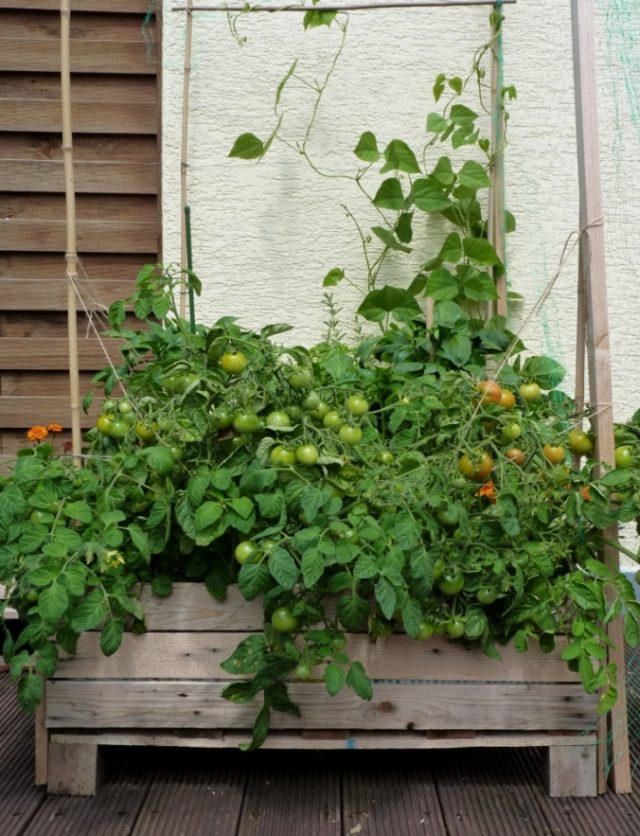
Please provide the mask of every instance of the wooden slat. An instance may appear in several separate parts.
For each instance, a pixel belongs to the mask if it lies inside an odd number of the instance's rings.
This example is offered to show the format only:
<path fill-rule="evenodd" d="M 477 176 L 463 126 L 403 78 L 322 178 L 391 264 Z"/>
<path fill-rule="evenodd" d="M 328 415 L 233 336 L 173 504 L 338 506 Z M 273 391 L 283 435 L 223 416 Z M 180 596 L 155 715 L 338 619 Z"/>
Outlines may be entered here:
<path fill-rule="evenodd" d="M 71 41 L 102 41 L 106 40 L 124 42 L 146 43 L 142 33 L 141 20 L 131 15 L 112 13 L 110 9 L 113 4 L 109 2 L 109 14 L 105 16 L 96 15 L 92 13 L 75 12 L 70 18 L 70 31 Z M 22 4 L 22 10 L 5 11 L 2 16 L 2 38 L 35 38 L 45 41 L 60 42 L 60 16 L 59 9 L 48 13 L 43 11 L 30 11 L 34 4 L 28 0 Z"/>
<path fill-rule="evenodd" d="M 112 103 L 106 102 L 99 107 L 90 102 L 74 102 L 72 106 L 72 120 L 77 131 L 88 133 L 117 134 L 125 133 L 134 134 L 155 134 L 157 126 L 156 104 Z M 59 102 L 42 99 L 29 101 L 18 99 L 0 99 L 0 120 L 5 130 L 12 131 L 44 131 L 48 132 L 61 130 L 61 114 Z"/>
<path fill-rule="evenodd" d="M 19 282 L 15 279 L 0 279 L 0 298 L 5 311 L 60 311 L 65 307 L 67 299 L 67 286 L 65 277 L 58 280 L 34 280 L 24 279 Z M 114 301 L 130 295 L 134 286 L 133 278 L 121 281 L 101 280 L 91 281 L 89 285 L 81 279 L 80 290 L 83 299 L 77 302 L 78 310 L 83 310 L 83 304 L 90 310 L 97 305 L 107 307 Z"/>
<path fill-rule="evenodd" d="M 22 369 L 59 370 L 68 368 L 68 340 L 61 338 L 0 338 L 0 368 L 18 370 Z M 96 370 L 105 367 L 105 353 L 96 339 L 80 338 L 79 343 L 80 370 Z M 118 348 L 119 343 L 112 339 L 105 339 L 103 343 L 114 361 L 119 362 L 121 358 Z"/>
<path fill-rule="evenodd" d="M 78 217 L 84 221 L 92 220 L 141 222 L 152 223 L 156 220 L 156 201 L 153 197 L 133 194 L 125 199 L 121 196 L 109 195 L 100 196 L 83 194 L 78 196 L 76 201 Z M 0 217 L 12 220 L 59 220 L 64 207 L 64 199 L 63 195 L 0 192 Z"/>
<path fill-rule="evenodd" d="M 60 373 L 50 372 L 41 373 L 37 372 L 20 372 L 16 373 L 0 372 L 0 393 L 4 396 L 31 396 L 35 393 L 46 392 L 47 396 L 69 397 L 69 378 L 67 374 L 61 371 Z M 85 392 L 90 389 L 93 375 L 91 372 L 83 372 L 79 380 L 81 391 Z"/>
<path fill-rule="evenodd" d="M 156 67 L 146 52 L 145 43 L 126 43 L 102 40 L 104 41 L 72 41 L 71 45 L 70 64 L 72 72 L 123 74 L 144 74 L 155 75 Z M 60 48 L 59 43 L 38 38 L 16 38 L 0 37 L 0 71 L 55 72 L 60 69 Z"/>
<path fill-rule="evenodd" d="M 459 729 L 461 725 L 478 730 L 583 730 L 592 725 L 598 697 L 585 693 L 581 685 L 536 685 L 461 683 L 410 685 L 377 684 L 372 702 L 363 701 L 346 689 L 335 697 L 328 697 L 323 683 L 294 683 L 290 685 L 291 699 L 300 706 L 303 720 L 277 712 L 272 719 L 272 728 L 345 729 Z M 219 695 L 224 682 L 217 680 L 206 682 L 153 680 L 148 682 L 107 680 L 85 681 L 51 681 L 47 689 L 47 727 L 58 728 L 250 728 L 255 718 L 256 706 L 232 704 Z"/>
<path fill-rule="evenodd" d="M 76 134 L 73 142 L 74 164 L 89 162 L 125 162 L 141 164 L 158 164 L 158 150 L 156 137 L 150 136 L 108 136 Z M 61 134 L 17 132 L 0 133 L 0 159 L 11 159 L 53 161 L 62 161 Z"/>
<path fill-rule="evenodd" d="M 442 638 L 435 638 L 428 642 L 420 642 L 401 634 L 380 638 L 374 643 L 364 634 L 349 636 L 346 652 L 350 658 L 362 661 L 369 676 L 375 680 L 447 681 L 451 680 L 517 682 L 579 682 L 579 677 L 569 670 L 558 654 L 545 654 L 535 650 L 519 655 L 512 647 L 504 649 L 502 662 L 489 659 L 477 648 L 468 648 Z M 100 653 L 99 634 L 83 634 L 78 643 L 77 653 L 61 662 L 54 679 L 145 679 L 233 679 L 219 666 L 249 633 L 214 632 L 210 633 L 175 633 L 155 632 L 138 636 L 126 633 L 118 653 L 106 658 Z M 322 678 L 322 668 L 316 671 L 318 680 Z"/>
<path fill-rule="evenodd" d="M 27 426 L 21 430 L 3 430 L 0 434 L 0 465 L 3 473 L 8 472 L 15 463 L 15 456 L 18 450 L 31 446 L 26 437 Z M 58 448 L 62 448 L 65 444 L 71 440 L 71 436 L 70 431 L 66 430 L 56 436 L 56 444 Z"/>
<path fill-rule="evenodd" d="M 77 245 L 80 253 L 91 252 L 138 253 L 146 253 L 156 248 L 158 240 L 158 230 L 156 222 L 150 223 L 126 221 L 103 221 L 97 220 L 87 221 L 77 220 Z M 48 251 L 64 252 L 66 240 L 66 220 L 29 220 L 11 219 L 0 221 L 0 249 L 9 250 L 21 250 L 29 252 Z"/>
<path fill-rule="evenodd" d="M 120 194 L 157 194 L 158 166 L 154 163 L 106 162 L 78 162 L 74 164 L 74 181 L 77 193 Z M 64 189 L 64 173 L 62 161 L 8 159 L 0 159 L 0 182 L 6 191 L 37 192 L 55 192 L 62 193 Z"/>
<path fill-rule="evenodd" d="M 263 607 L 260 601 L 246 601 L 236 586 L 229 586 L 227 600 L 220 602 L 213 598 L 203 584 L 176 583 L 170 596 L 161 599 L 151 594 L 150 587 L 145 586 L 142 591 L 141 600 L 145 615 L 145 620 L 148 631 L 209 631 L 213 629 L 224 631 L 251 631 L 259 628 L 263 620 Z"/>
<path fill-rule="evenodd" d="M 457 737 L 453 731 L 441 737 L 429 736 L 422 731 L 349 731 L 330 733 L 273 730 L 261 748 L 276 750 L 306 749 L 320 750 L 345 749 L 354 750 L 403 750 L 408 749 L 435 750 L 549 747 L 555 745 L 579 746 L 596 745 L 596 736 L 580 733 L 573 735 L 538 732 L 483 732 L 470 737 Z M 53 732 L 50 738 L 61 743 L 80 743 L 95 737 L 101 746 L 125 746 L 200 749 L 237 748 L 239 744 L 246 741 L 246 733 L 222 730 L 202 731 L 181 735 L 180 731 L 105 731 L 96 732 Z"/>
<path fill-rule="evenodd" d="M 157 98 L 157 81 L 155 77 L 135 75 L 126 76 L 74 74 L 71 85 L 72 102 L 83 104 L 91 104 L 98 109 L 108 104 L 117 104 L 122 103 L 155 105 Z M 61 96 L 59 74 L 51 73 L 0 72 L 0 100 L 37 101 L 46 100 L 52 102 L 61 102 Z M 74 132 L 78 132 L 77 125 Z"/>
<path fill-rule="evenodd" d="M 109 13 L 114 12 L 145 15 L 149 10 L 150 5 L 149 0 L 107 0 L 71 0 L 71 11 Z M 27 8 L 31 11 L 41 10 L 46 11 L 52 11 L 59 10 L 59 0 L 10 0 L 0 0 L 0 9 L 14 9 L 23 10 Z"/>
<path fill-rule="evenodd" d="M 58 423 L 65 427 L 71 427 L 70 397 L 50 397 L 9 396 L 1 395 L 0 400 L 0 412 L 3 428 L 23 428 L 38 424 Z M 87 428 L 94 426 L 96 418 L 99 413 L 99 404 L 93 404 L 88 414 L 81 410 L 80 418 L 81 426 Z"/>
<path fill-rule="evenodd" d="M 0 252 L 0 279 L 18 282 L 25 279 L 46 280 L 59 280 L 65 276 L 66 267 L 63 257 L 55 254 L 33 253 Z M 118 254 L 92 254 L 84 256 L 81 261 L 81 265 L 88 278 L 82 277 L 80 281 L 108 280 L 133 281 L 139 271 L 146 263 L 155 261 L 155 253 L 151 252 L 143 256 L 134 256 Z"/>

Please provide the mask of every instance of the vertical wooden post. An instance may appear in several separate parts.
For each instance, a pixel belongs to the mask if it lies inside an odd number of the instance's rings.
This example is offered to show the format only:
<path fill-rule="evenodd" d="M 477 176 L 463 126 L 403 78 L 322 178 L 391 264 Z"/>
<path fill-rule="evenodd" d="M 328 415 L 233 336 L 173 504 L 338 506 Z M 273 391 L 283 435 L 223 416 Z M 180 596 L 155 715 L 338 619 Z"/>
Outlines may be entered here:
<path fill-rule="evenodd" d="M 67 278 L 67 307 L 69 359 L 70 404 L 72 439 L 72 450 L 76 465 L 80 467 L 80 459 L 82 439 L 81 428 L 77 323 L 77 305 L 76 294 L 78 257 L 77 252 L 75 193 L 73 167 L 70 73 L 70 0 L 61 0 L 60 12 L 61 16 L 61 93 L 62 115 L 62 148 L 64 165 L 66 212 L 66 256 Z"/>
<path fill-rule="evenodd" d="M 572 20 L 580 206 L 580 261 L 583 272 L 587 323 L 586 331 L 588 356 L 590 402 L 595 412 L 593 421 L 597 438 L 596 453 L 598 460 L 613 465 L 615 456 L 613 425 L 612 393 L 602 198 L 600 173 L 594 33 L 592 0 L 571 0 Z M 621 620 L 617 619 L 609 627 L 609 635 L 614 645 L 609 654 L 609 661 L 617 665 L 618 700 L 609 715 L 608 729 L 612 766 L 609 780 L 615 792 L 631 792 L 625 679 L 624 639 Z M 615 571 L 619 569 L 618 551 L 607 547 L 604 556 L 607 566 Z M 608 539 L 617 540 L 617 525 L 603 532 Z"/>
<path fill-rule="evenodd" d="M 502 93 L 503 81 L 503 73 L 501 60 L 502 48 L 501 22 L 493 20 L 491 34 L 491 117 L 492 121 L 491 136 L 491 153 L 493 157 L 490 173 L 491 185 L 489 196 L 488 221 L 488 237 L 503 265 L 505 264 L 505 213 L 504 190 L 504 145 L 505 141 L 504 106 Z M 495 306 L 496 313 L 506 317 L 508 313 L 506 265 L 504 271 L 496 280 L 496 286 L 498 297 Z M 493 15 L 501 15 L 503 6 L 501 2 L 496 2 L 493 9 Z"/>

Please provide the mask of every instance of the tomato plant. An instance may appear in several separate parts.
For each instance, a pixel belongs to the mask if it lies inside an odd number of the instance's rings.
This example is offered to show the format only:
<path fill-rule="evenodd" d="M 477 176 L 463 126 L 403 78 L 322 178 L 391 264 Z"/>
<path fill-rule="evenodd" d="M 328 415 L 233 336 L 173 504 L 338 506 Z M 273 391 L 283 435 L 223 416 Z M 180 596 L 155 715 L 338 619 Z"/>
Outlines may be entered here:
<path fill-rule="evenodd" d="M 493 460 L 489 453 L 485 452 L 476 452 L 470 455 L 465 454 L 458 460 L 458 469 L 467 479 L 475 481 L 484 481 L 489 475 L 493 468 Z"/>
<path fill-rule="evenodd" d="M 587 433 L 580 429 L 574 428 L 568 433 L 567 440 L 570 451 L 577 455 L 589 455 L 593 450 L 594 445 Z"/>
<path fill-rule="evenodd" d="M 271 624 L 276 632 L 281 633 L 290 633 L 297 629 L 299 622 L 288 607 L 283 606 L 275 609 L 271 617 Z"/>
<path fill-rule="evenodd" d="M 624 446 L 616 447 L 615 452 L 615 464 L 617 468 L 626 468 L 631 467 L 634 462 L 634 457 L 632 448 L 626 445 Z"/>
<path fill-rule="evenodd" d="M 524 400 L 529 402 L 538 400 L 541 396 L 541 388 L 539 384 L 534 382 L 530 382 L 528 383 L 523 383 L 518 390 L 520 395 Z"/>
<path fill-rule="evenodd" d="M 565 461 L 566 451 L 564 447 L 557 445 L 545 444 L 543 447 L 543 454 L 547 461 L 553 464 L 559 464 Z"/>
<path fill-rule="evenodd" d="M 304 465 L 311 466 L 316 464 L 319 457 L 319 453 L 316 447 L 310 444 L 304 444 L 297 447 L 295 451 L 295 457 L 298 462 Z"/>

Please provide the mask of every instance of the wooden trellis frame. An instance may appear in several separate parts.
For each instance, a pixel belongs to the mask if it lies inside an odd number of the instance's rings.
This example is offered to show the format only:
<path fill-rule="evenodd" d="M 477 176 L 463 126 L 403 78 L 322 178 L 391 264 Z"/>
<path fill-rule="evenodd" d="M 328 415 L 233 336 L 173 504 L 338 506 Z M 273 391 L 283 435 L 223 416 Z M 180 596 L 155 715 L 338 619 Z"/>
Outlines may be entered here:
<path fill-rule="evenodd" d="M 589 369 L 590 401 L 595 410 L 594 423 L 597 436 L 597 459 L 613 465 L 614 455 L 612 394 L 600 173 L 593 28 L 593 9 L 591 0 L 571 0 L 574 59 L 580 193 L 580 294 L 584 293 L 584 305 L 580 295 L 577 355 L 578 387 L 584 354 L 583 333 L 585 337 Z M 629 792 L 631 788 L 628 742 L 622 625 L 620 619 L 608 626 L 613 645 L 609 659 L 618 665 L 618 701 L 606 720 L 600 723 L 600 790 L 604 790 L 607 738 L 612 762 L 611 783 L 615 792 Z M 504 223 L 502 153 L 500 133 L 502 122 L 500 117 L 494 121 L 493 147 L 500 149 L 492 175 L 492 194 L 490 214 L 492 241 L 502 257 L 505 244 L 501 238 Z M 454 6 L 493 6 L 497 10 L 517 0 L 425 0 L 414 2 L 390 2 L 315 6 L 314 10 L 358 11 L 388 8 L 420 8 Z M 67 178 L 68 234 L 67 261 L 70 278 L 74 273 L 77 257 L 75 252 L 70 107 L 68 97 L 63 96 L 63 111 L 68 129 L 65 135 L 65 164 L 68 170 Z M 175 6 L 174 11 L 187 11 L 190 19 L 193 12 L 246 10 L 246 6 L 223 5 L 193 7 L 190 1 L 187 6 Z M 186 199 L 188 103 L 183 112 L 183 204 Z M 501 107 L 497 60 L 495 56 L 492 65 L 493 107 Z M 277 11 L 308 12 L 309 6 L 282 6 L 260 7 L 254 11 L 272 12 Z M 614 570 L 620 569 L 617 551 L 607 548 L 604 557 L 606 564 Z M 62 33 L 68 32 L 69 0 L 61 0 Z M 77 379 L 77 364 L 70 359 L 72 409 L 74 415 L 74 373 Z M 506 311 L 506 281 L 502 281 L 498 312 Z M 66 66 L 63 40 L 62 82 L 68 84 L 68 43 Z M 75 299 L 70 289 L 70 305 L 75 323 Z M 70 325 L 70 358 L 73 353 L 73 333 Z M 185 55 L 185 76 L 190 66 L 190 57 Z M 609 539 L 615 539 L 616 530 L 606 530 Z"/>

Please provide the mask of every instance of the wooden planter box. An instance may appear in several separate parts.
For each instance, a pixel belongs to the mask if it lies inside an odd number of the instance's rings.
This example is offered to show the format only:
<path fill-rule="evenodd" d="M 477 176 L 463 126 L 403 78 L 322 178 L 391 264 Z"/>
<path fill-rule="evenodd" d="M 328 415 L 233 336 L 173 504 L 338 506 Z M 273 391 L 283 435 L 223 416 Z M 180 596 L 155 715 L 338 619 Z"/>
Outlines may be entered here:
<path fill-rule="evenodd" d="M 362 701 L 349 688 L 331 698 L 321 682 L 292 682 L 290 695 L 301 706 L 302 718 L 274 712 L 265 748 L 346 749 L 434 749 L 461 747 L 545 746 L 547 787 L 551 795 L 596 795 L 597 787 L 595 722 L 597 697 L 585 693 L 576 675 L 571 673 L 557 652 L 544 654 L 535 649 L 522 655 L 504 647 L 502 662 L 490 660 L 481 651 L 439 638 L 422 643 L 400 634 L 371 641 L 367 635 L 350 635 L 347 650 L 352 659 L 359 658 L 374 681 L 373 701 Z M 220 697 L 221 687 L 232 678 L 219 667 L 243 637 L 260 628 L 263 616 L 260 602 L 247 603 L 234 587 L 225 603 L 216 602 L 199 584 L 179 584 L 168 599 L 153 598 L 146 589 L 142 597 L 149 631 L 143 635 L 126 634 L 121 648 L 109 659 L 100 653 L 98 633 L 81 635 L 77 655 L 62 661 L 54 678 L 48 682 L 37 747 L 37 778 L 53 794 L 95 794 L 101 747 L 108 745 L 148 745 L 198 747 L 234 747 L 247 739 L 258 707 L 233 704 Z"/>

